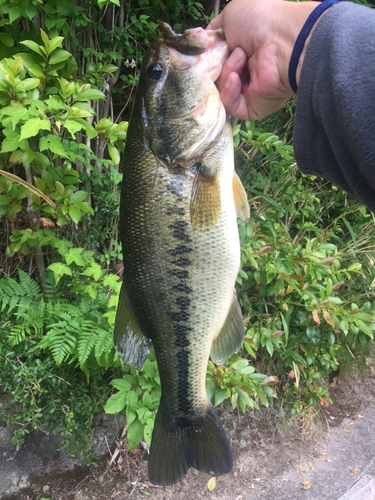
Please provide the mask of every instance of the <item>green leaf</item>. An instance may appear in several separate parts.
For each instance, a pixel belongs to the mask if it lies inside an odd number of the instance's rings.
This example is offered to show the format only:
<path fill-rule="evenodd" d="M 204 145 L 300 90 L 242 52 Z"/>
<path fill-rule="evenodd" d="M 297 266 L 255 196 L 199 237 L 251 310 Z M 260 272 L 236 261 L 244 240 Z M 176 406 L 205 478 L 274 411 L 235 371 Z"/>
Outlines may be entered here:
<path fill-rule="evenodd" d="M 57 36 L 50 40 L 49 44 L 48 53 L 51 54 L 55 49 L 61 45 L 63 40 L 64 40 L 64 37 L 58 36 Z"/>
<path fill-rule="evenodd" d="M 50 134 L 45 137 L 40 138 L 39 147 L 41 152 L 47 149 L 60 156 L 64 157 L 68 157 L 62 145 L 60 137 Z"/>
<path fill-rule="evenodd" d="M 355 248 L 356 246 L 357 248 L 357 242 L 356 238 L 355 233 L 351 225 L 348 220 L 344 217 L 342 219 L 348 230 L 352 239 Z"/>
<path fill-rule="evenodd" d="M 20 6 L 17 5 L 8 9 L 10 10 L 8 11 L 9 15 L 9 19 L 11 24 L 20 16 L 21 12 L 20 10 Z"/>
<path fill-rule="evenodd" d="M 10 130 L 8 129 L 4 129 L 3 133 L 5 134 L 5 138 L 3 139 L 2 144 L 1 152 L 12 152 L 18 149 L 20 136 L 19 132 Z"/>
<path fill-rule="evenodd" d="M 39 64 L 35 63 L 34 64 L 30 64 L 26 66 L 29 72 L 33 75 L 38 78 L 45 78 L 45 76 L 44 72 L 42 68 Z"/>
<path fill-rule="evenodd" d="M 115 379 L 110 382 L 111 385 L 120 391 L 123 391 L 127 392 L 131 389 L 131 385 L 129 381 L 123 378 L 119 379 Z"/>
<path fill-rule="evenodd" d="M 86 134 L 89 138 L 93 138 L 97 136 L 99 134 L 98 133 L 91 124 L 87 121 L 81 118 L 74 116 L 75 117 L 70 117 L 71 120 L 81 124 L 84 129 L 85 129 L 86 133 Z M 71 107 L 73 108 L 70 109 L 76 109 L 78 114 L 82 113 L 86 113 L 87 116 L 87 112 L 78 108 Z M 91 116 L 90 113 L 89 116 Z"/>
<path fill-rule="evenodd" d="M 136 418 L 129 426 L 127 431 L 128 447 L 129 451 L 133 450 L 142 440 L 144 435 L 144 425 L 137 419 Z"/>
<path fill-rule="evenodd" d="M 368 324 L 363 321 L 359 319 L 357 319 L 356 322 L 361 331 L 371 338 L 372 340 L 373 338 L 373 332 L 371 328 Z"/>
<path fill-rule="evenodd" d="M 14 39 L 13 38 L 10 34 L 6 33 L 0 33 L 0 42 L 1 42 L 7 47 L 13 47 L 14 43 Z"/>
<path fill-rule="evenodd" d="M 29 78 L 22 80 L 16 87 L 17 91 L 26 91 L 31 90 L 35 88 L 40 84 L 40 80 L 37 78 Z"/>
<path fill-rule="evenodd" d="M 114 414 L 119 412 L 123 410 L 125 406 L 126 400 L 126 392 L 122 391 L 112 395 L 108 400 L 104 407 L 104 411 L 109 414 Z"/>
<path fill-rule="evenodd" d="M 89 213 L 93 216 L 94 215 L 94 211 L 92 207 L 86 202 L 76 202 L 75 205 L 76 206 L 83 212 L 85 213 Z"/>
<path fill-rule="evenodd" d="M 102 277 L 103 273 L 103 271 L 101 267 L 98 263 L 94 262 L 92 262 L 90 266 L 85 269 L 81 274 L 87 276 L 91 276 L 93 277 L 95 281 L 97 281 Z"/>
<path fill-rule="evenodd" d="M 80 209 L 76 206 L 73 205 L 69 206 L 68 213 L 70 217 L 77 225 L 79 221 L 80 221 L 82 217 L 82 213 Z"/>
<path fill-rule="evenodd" d="M 22 162 L 24 166 L 27 165 L 28 165 L 34 160 L 35 156 L 34 152 L 30 149 L 28 149 L 23 153 L 22 158 Z"/>
<path fill-rule="evenodd" d="M 118 150 L 113 144 L 109 143 L 107 147 L 108 147 L 108 151 L 113 162 L 117 165 L 120 163 L 120 155 Z"/>
<path fill-rule="evenodd" d="M 20 42 L 20 44 L 22 44 L 29 48 L 31 50 L 35 52 L 44 58 L 45 58 L 45 55 L 41 47 L 35 42 L 31 40 L 25 40 Z"/>
<path fill-rule="evenodd" d="M 37 118 L 31 118 L 21 127 L 21 131 L 20 140 L 25 139 L 36 136 L 40 130 L 50 130 L 51 126 L 49 120 Z"/>
<path fill-rule="evenodd" d="M 252 408 L 254 408 L 254 401 L 246 392 L 241 389 L 237 387 L 234 387 L 234 388 L 238 394 L 240 399 L 248 406 L 249 406 Z"/>
<path fill-rule="evenodd" d="M 46 32 L 42 29 L 40 29 L 40 31 L 41 37 L 46 49 L 46 53 L 48 54 L 48 50 L 50 41 L 48 36 Z"/>
<path fill-rule="evenodd" d="M 75 133 L 79 131 L 83 128 L 83 125 L 74 120 L 68 119 L 64 121 L 64 127 L 69 131 L 73 138 L 75 138 Z"/>
<path fill-rule="evenodd" d="M 222 403 L 226 397 L 227 393 L 227 391 L 224 387 L 224 389 L 217 388 L 215 392 L 214 399 L 214 406 L 216 406 Z"/>
<path fill-rule="evenodd" d="M 63 196 L 65 189 L 62 183 L 58 181 L 56 181 L 55 184 L 55 188 L 57 192 L 60 196 Z"/>
<path fill-rule="evenodd" d="M 67 60 L 71 55 L 68 51 L 61 49 L 57 49 L 52 55 L 49 60 L 49 64 L 52 65 L 54 65 L 62 62 Z"/>
<path fill-rule="evenodd" d="M 61 179 L 61 183 L 66 186 L 75 184 L 79 182 L 79 177 L 75 176 L 72 172 L 71 174 L 66 175 Z"/>
<path fill-rule="evenodd" d="M 103 92 L 100 91 L 96 89 L 88 89 L 84 91 L 75 99 L 78 101 L 85 101 L 91 99 L 95 100 L 100 99 L 104 99 L 106 98 Z"/>
<path fill-rule="evenodd" d="M 272 341 L 269 339 L 267 339 L 266 342 L 266 348 L 271 357 L 272 357 L 274 348 Z"/>
<path fill-rule="evenodd" d="M 73 204 L 77 203 L 78 202 L 83 202 L 87 197 L 89 193 L 86 191 L 79 190 L 79 191 L 74 192 L 70 197 L 70 203 Z"/>
<path fill-rule="evenodd" d="M 375 320 L 374 315 L 373 315 L 369 313 L 359 311 L 351 316 L 353 317 L 362 320 L 372 322 Z"/>
<path fill-rule="evenodd" d="M 246 359 L 239 359 L 231 365 L 231 368 L 235 369 L 237 371 L 242 369 L 248 366 L 249 363 L 248 362 Z"/>
<path fill-rule="evenodd" d="M 69 266 L 73 261 L 76 265 L 80 266 L 82 266 L 85 264 L 85 260 L 82 256 L 83 248 L 71 248 L 64 256 L 66 263 Z"/>
<path fill-rule="evenodd" d="M 65 275 L 72 276 L 72 272 L 70 268 L 65 264 L 61 262 L 57 262 L 52 264 L 46 268 L 50 270 L 54 273 L 54 276 L 56 285 L 58 284 L 61 278 Z"/>
<path fill-rule="evenodd" d="M 8 195 L 0 195 L 0 206 L 9 205 L 12 200 L 12 197 Z"/>
<path fill-rule="evenodd" d="M 35 16 L 37 12 L 36 8 L 33 4 L 29 4 L 24 10 L 25 16 L 31 21 Z"/>

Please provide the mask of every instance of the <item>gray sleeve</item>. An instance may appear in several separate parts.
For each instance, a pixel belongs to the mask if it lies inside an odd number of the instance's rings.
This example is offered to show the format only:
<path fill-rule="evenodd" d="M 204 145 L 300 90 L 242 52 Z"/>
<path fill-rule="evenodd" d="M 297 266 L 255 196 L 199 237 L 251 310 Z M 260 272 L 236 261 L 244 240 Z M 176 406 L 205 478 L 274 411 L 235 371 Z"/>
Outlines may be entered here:
<path fill-rule="evenodd" d="M 303 172 L 323 177 L 346 190 L 370 209 L 375 212 L 375 10 L 347 2 L 341 2 L 327 10 L 316 25 L 306 52 L 299 83 L 293 141 L 297 164 Z"/>

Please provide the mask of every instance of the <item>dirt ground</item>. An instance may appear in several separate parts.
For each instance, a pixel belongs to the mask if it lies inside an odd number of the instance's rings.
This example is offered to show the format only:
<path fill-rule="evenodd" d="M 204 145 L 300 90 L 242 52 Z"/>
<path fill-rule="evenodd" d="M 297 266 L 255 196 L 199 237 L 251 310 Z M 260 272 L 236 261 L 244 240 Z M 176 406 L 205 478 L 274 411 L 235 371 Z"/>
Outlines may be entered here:
<path fill-rule="evenodd" d="M 363 471 L 367 463 L 375 458 L 365 456 L 375 450 L 374 431 L 371 417 L 364 422 L 367 409 L 373 404 L 375 416 L 375 367 L 370 367 L 363 381 L 357 376 L 350 375 L 330 389 L 333 405 L 310 411 L 284 421 L 282 406 L 266 409 L 234 415 L 230 409 L 223 409 L 219 413 L 232 445 L 235 466 L 230 474 L 216 478 L 216 486 L 209 477 L 191 469 L 184 480 L 172 487 L 156 487 L 148 481 L 146 452 L 139 449 L 132 453 L 126 453 L 119 441 L 117 459 L 109 466 L 110 456 L 89 467 L 79 467 L 72 471 L 63 474 L 43 476 L 35 479 L 33 487 L 25 489 L 13 496 L 2 497 L 6 500 L 115 500 L 150 498 L 154 500 L 197 500 L 209 498 L 215 500 L 271 499 L 276 500 L 290 498 L 295 500 L 328 498 L 334 500 L 340 497 L 342 493 L 330 494 L 326 497 L 320 493 L 313 494 L 304 490 L 314 472 L 319 469 L 323 475 L 321 481 L 329 481 L 340 473 L 334 468 L 341 468 L 347 482 L 342 487 L 343 492 L 353 483 L 359 466 L 354 463 L 345 463 L 351 446 L 367 447 L 367 452 L 356 451 L 358 458 L 351 459 L 360 463 Z M 288 486 L 293 480 L 295 489 L 298 493 L 289 493 Z M 357 442 L 349 439 L 357 436 Z"/>

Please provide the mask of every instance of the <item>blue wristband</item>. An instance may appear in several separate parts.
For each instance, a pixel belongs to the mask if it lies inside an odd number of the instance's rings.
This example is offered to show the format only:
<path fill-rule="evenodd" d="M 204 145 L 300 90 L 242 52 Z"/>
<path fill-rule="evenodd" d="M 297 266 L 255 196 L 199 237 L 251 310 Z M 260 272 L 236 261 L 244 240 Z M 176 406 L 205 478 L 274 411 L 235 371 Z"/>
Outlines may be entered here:
<path fill-rule="evenodd" d="M 338 2 L 338 0 L 323 0 L 321 4 L 316 7 L 311 13 L 307 19 L 298 36 L 295 43 L 290 60 L 289 64 L 288 73 L 289 82 L 292 89 L 294 93 L 297 93 L 297 89 L 296 74 L 298 64 L 305 42 L 318 18 L 330 7 Z"/>

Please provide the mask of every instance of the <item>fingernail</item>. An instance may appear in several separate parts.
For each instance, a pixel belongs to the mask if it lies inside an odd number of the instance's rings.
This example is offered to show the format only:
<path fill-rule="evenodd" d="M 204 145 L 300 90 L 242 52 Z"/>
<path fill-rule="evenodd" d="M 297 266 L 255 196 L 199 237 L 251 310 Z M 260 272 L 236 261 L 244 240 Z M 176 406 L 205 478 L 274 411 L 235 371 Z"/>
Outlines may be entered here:
<path fill-rule="evenodd" d="M 228 77 L 224 85 L 224 88 L 228 90 L 232 87 L 233 83 L 231 79 L 229 78 Z"/>
<path fill-rule="evenodd" d="M 228 58 L 227 63 L 228 66 L 234 68 L 238 66 L 242 63 L 242 59 L 243 59 L 241 50 L 235 49 Z"/>

